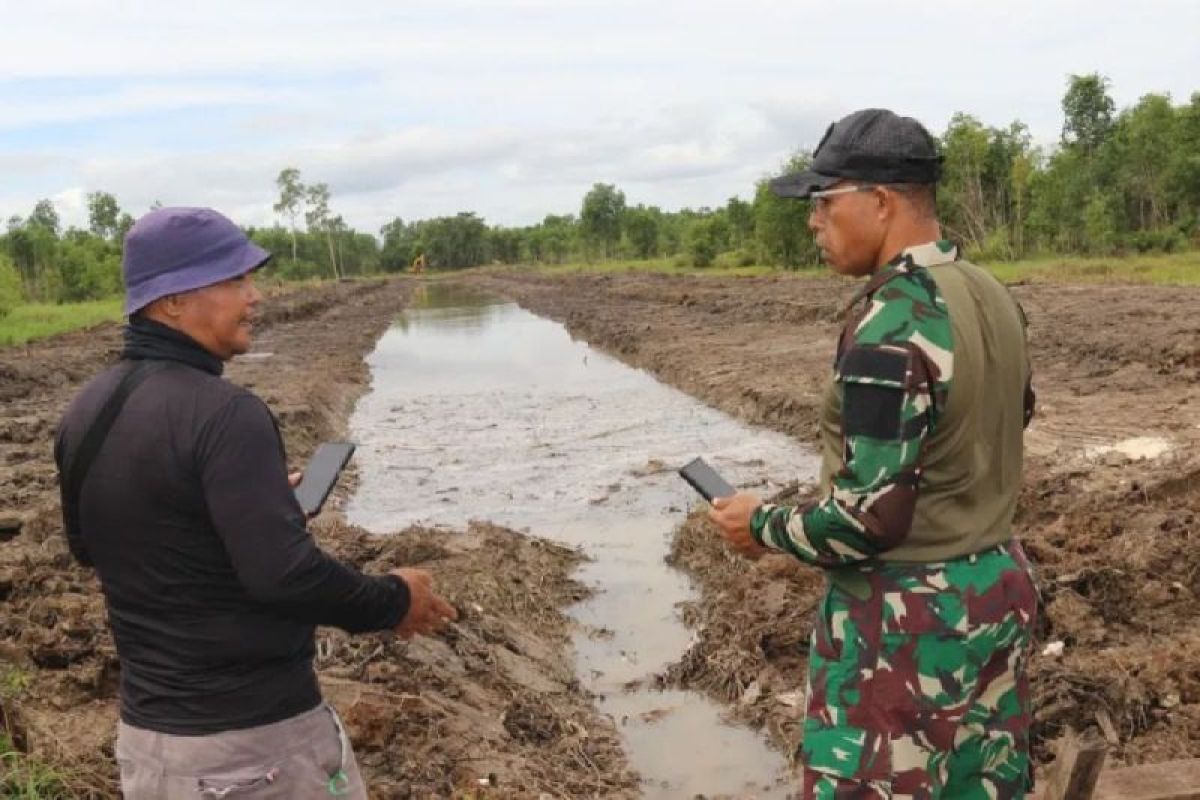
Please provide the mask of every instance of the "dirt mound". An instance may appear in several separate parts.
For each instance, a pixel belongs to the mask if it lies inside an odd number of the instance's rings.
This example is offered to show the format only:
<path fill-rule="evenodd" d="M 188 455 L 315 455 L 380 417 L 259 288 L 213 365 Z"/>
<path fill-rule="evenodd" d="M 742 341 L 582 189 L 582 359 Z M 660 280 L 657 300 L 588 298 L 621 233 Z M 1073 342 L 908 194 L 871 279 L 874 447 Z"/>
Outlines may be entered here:
<path fill-rule="evenodd" d="M 585 588 L 568 577 L 579 558 L 572 550 L 481 523 L 462 533 L 411 529 L 393 537 L 371 536 L 342 527 L 325 533 L 343 558 L 378 572 L 400 563 L 427 567 L 465 616 L 440 636 L 404 642 L 388 636 L 350 637 L 335 630 L 320 632 L 318 665 L 327 696 L 343 711 L 373 793 L 380 797 L 445 796 L 486 786 L 503 796 L 528 796 L 548 792 L 556 796 L 616 796 L 635 787 L 635 777 L 626 770 L 618 736 L 610 721 L 598 717 L 574 678 L 569 653 L 568 621 L 559 609 L 586 596 Z"/>
<path fill-rule="evenodd" d="M 1116 739 L 1109 761 L 1130 764 L 1200 756 L 1200 549 L 1200 293 L 1197 289 L 1114 286 L 1014 286 L 1029 316 L 1039 413 L 1026 438 L 1028 467 L 1016 525 L 1036 564 L 1045 605 L 1038 655 L 1032 666 L 1037 710 L 1034 733 L 1039 760 L 1050 759 L 1046 744 L 1067 728 L 1098 728 Z M 549 277 L 515 270 L 479 276 L 476 283 L 511 297 L 536 312 L 563 321 L 574 334 L 735 416 L 813 442 L 819 403 L 839 327 L 837 313 L 854 293 L 855 284 L 824 277 L 725 278 L 627 275 Z M 697 629 L 697 643 L 662 679 L 673 685 L 702 689 L 730 705 L 733 714 L 765 727 L 784 751 L 794 750 L 812 608 L 821 590 L 820 574 L 776 556 L 752 565 L 728 555 L 703 517 L 694 515 L 678 530 L 673 557 L 702 587 L 702 600 L 683 611 Z"/>

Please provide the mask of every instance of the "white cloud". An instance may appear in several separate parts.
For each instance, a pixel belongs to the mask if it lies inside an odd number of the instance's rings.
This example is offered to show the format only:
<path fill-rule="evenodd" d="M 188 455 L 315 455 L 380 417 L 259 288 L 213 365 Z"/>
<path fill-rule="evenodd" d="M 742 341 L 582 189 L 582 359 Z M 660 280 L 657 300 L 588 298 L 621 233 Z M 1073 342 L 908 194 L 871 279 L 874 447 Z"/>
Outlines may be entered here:
<path fill-rule="evenodd" d="M 236 214 L 244 224 L 267 224 L 273 221 L 274 178 L 284 166 L 298 166 L 305 180 L 330 184 L 336 210 L 371 231 L 395 215 L 411 218 L 477 210 L 494 222 L 517 225 L 535 221 L 545 214 L 575 211 L 584 192 L 597 180 L 611 181 L 627 189 L 630 201 L 676 205 L 714 205 L 735 193 L 752 191 L 753 180 L 775 165 L 790 147 L 791 132 L 774 126 L 763 114 L 746 107 L 731 107 L 724 117 L 706 115 L 703 108 L 673 109 L 656 118 L 608 127 L 548 130 L 531 133 L 507 127 L 467 131 L 419 126 L 383 136 L 363 137 L 346 142 L 281 150 L 140 154 L 84 159 L 74 170 L 86 187 L 114 192 L 124 206 L 139 214 L 154 202 L 213 205 Z M 66 209 L 59 209 L 66 222 L 76 221 Z M 818 129 L 818 117 L 808 127 Z"/>
<path fill-rule="evenodd" d="M 181 82 L 148 82 L 134 86 L 93 94 L 54 98 L 27 100 L 10 106 L 0 118 L 0 131 L 58 123 L 68 123 L 154 112 L 168 112 L 191 108 L 218 106 L 258 105 L 284 102 L 296 96 L 296 92 L 283 92 L 246 85 L 229 84 L 221 85 Z"/>
<path fill-rule="evenodd" d="M 912 6 L 869 0 L 771 2 L 501 0 L 344 0 L 334 6 L 309 0 L 209 0 L 202 8 L 174 3 L 49 0 L 7 8 L 0 36 L 0 214 L 27 213 L 38 197 L 54 197 L 65 220 L 80 212 L 83 191 L 112 190 L 127 209 L 139 213 L 155 201 L 217 205 L 247 223 L 270 223 L 274 176 L 283 165 L 297 165 L 307 179 L 331 184 L 335 207 L 353 224 L 370 230 L 396 214 L 411 218 L 475 209 L 494 222 L 517 224 L 576 209 L 584 192 L 595 181 L 617 182 L 631 200 L 669 207 L 711 205 L 752 190 L 753 182 L 801 146 L 813 147 L 830 120 L 857 107 L 881 104 L 918 117 L 938 132 L 958 109 L 998 126 L 1022 118 L 1040 141 L 1054 141 L 1060 126 L 1059 102 L 1067 74 L 1098 70 L 1111 77 L 1119 105 L 1150 91 L 1171 91 L 1179 101 L 1200 87 L 1199 5 L 1192 0 L 1151 0 L 1133 9 L 1114 0 L 1022 0 L 990 6 L 942 0 Z"/>

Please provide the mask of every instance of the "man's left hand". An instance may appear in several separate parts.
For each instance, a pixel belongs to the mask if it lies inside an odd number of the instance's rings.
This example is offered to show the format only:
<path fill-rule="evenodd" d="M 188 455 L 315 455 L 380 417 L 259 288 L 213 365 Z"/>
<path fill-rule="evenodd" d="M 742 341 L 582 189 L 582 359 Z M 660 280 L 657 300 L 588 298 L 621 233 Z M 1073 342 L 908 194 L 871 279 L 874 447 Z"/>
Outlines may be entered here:
<path fill-rule="evenodd" d="M 770 550 L 757 543 L 751 534 L 750 523 L 753 513 L 762 503 L 761 499 L 752 493 L 740 492 L 730 497 L 713 499 L 709 517 L 720 529 L 723 537 L 733 550 L 749 558 L 756 559 Z"/>
<path fill-rule="evenodd" d="M 300 471 L 296 471 L 288 474 L 288 484 L 294 489 L 299 485 L 304 474 Z"/>

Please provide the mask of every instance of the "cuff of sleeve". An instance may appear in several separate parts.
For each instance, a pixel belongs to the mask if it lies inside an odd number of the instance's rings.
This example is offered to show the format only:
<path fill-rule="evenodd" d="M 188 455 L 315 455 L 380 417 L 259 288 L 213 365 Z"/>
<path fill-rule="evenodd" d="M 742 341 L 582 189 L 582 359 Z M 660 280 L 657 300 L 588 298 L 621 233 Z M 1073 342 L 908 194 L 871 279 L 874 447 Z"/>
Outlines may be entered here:
<path fill-rule="evenodd" d="M 406 582 L 397 575 L 388 575 L 383 578 L 394 588 L 395 600 L 395 606 L 387 628 L 394 628 L 399 625 L 407 614 L 410 606 L 410 591 Z"/>
<path fill-rule="evenodd" d="M 762 504 L 752 513 L 750 524 L 750 532 L 755 542 L 761 546 L 770 547 L 774 547 L 766 535 L 771 512 L 774 510 L 775 506 L 770 504 Z"/>

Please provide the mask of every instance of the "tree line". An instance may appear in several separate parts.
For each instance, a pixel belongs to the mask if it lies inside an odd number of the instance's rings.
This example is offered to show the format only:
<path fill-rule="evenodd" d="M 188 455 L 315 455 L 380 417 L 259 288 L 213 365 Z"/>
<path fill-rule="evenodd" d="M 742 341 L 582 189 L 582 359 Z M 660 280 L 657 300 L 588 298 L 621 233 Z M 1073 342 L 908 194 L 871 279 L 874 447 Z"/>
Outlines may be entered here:
<path fill-rule="evenodd" d="M 966 113 L 956 113 L 938 138 L 945 161 L 937 202 L 946 233 L 978 260 L 1012 259 L 1040 254 L 1100 254 L 1176 250 L 1200 244 L 1200 91 L 1178 106 L 1166 94 L 1148 94 L 1118 113 L 1106 78 L 1094 73 L 1069 76 L 1062 101 L 1063 125 L 1059 141 L 1052 147 L 1038 147 L 1021 121 L 995 128 Z M 341 277 L 407 270 L 421 254 L 430 268 L 457 269 L 495 262 L 510 264 L 664 258 L 693 267 L 763 264 L 792 269 L 816 264 L 818 257 L 806 227 L 807 203 L 775 198 L 766 187 L 770 177 L 804 168 L 811 156 L 803 150 L 756 183 L 747 201 L 735 195 L 720 207 L 668 211 L 652 205 L 632 204 L 615 184 L 597 183 L 586 193 L 576 214 L 548 215 L 538 224 L 516 227 L 492 226 L 474 212 L 413 221 L 394 218 L 374 234 L 355 230 L 331 209 L 332 196 L 326 183 L 305 184 L 298 168 L 288 167 L 277 176 L 276 226 L 248 229 L 249 236 L 276 255 L 276 270 L 283 278 Z M 120 292 L 120 241 L 134 220 L 110 193 L 88 194 L 88 228 L 62 230 L 53 202 L 40 199 L 27 217 L 12 216 L 0 241 L 0 310 L 22 299 L 61 302 L 108 296 Z"/>
<path fill-rule="evenodd" d="M 944 159 L 943 179 L 937 190 L 938 211 L 946 233 L 978 260 L 1006 260 L 1050 254 L 1108 255 L 1125 252 L 1169 252 L 1200 244 L 1200 91 L 1177 107 L 1166 94 L 1148 94 L 1118 114 L 1107 79 L 1095 73 L 1069 76 L 1062 102 L 1064 121 L 1059 143 L 1050 148 L 1035 146 L 1027 127 L 1019 121 L 995 128 L 966 113 L 956 113 L 938 139 Z M 477 255 L 462 252 L 457 260 L 439 260 L 444 268 L 491 260 L 509 263 L 556 263 L 571 260 L 670 258 L 689 266 L 766 264 L 791 269 L 815 264 L 818 257 L 806 227 L 808 204 L 774 197 L 766 187 L 771 176 L 800 170 L 810 161 L 810 152 L 799 152 L 772 174 L 757 182 L 750 200 L 733 197 L 722 207 L 668 212 L 654 206 L 628 205 L 624 193 L 611 184 L 598 183 L 584 196 L 578 216 L 548 216 L 540 224 L 519 228 L 488 228 L 477 221 Z M 407 225 L 397 219 L 384 230 L 398 258 L 386 263 L 397 265 L 428 242 L 421 223 Z"/>

